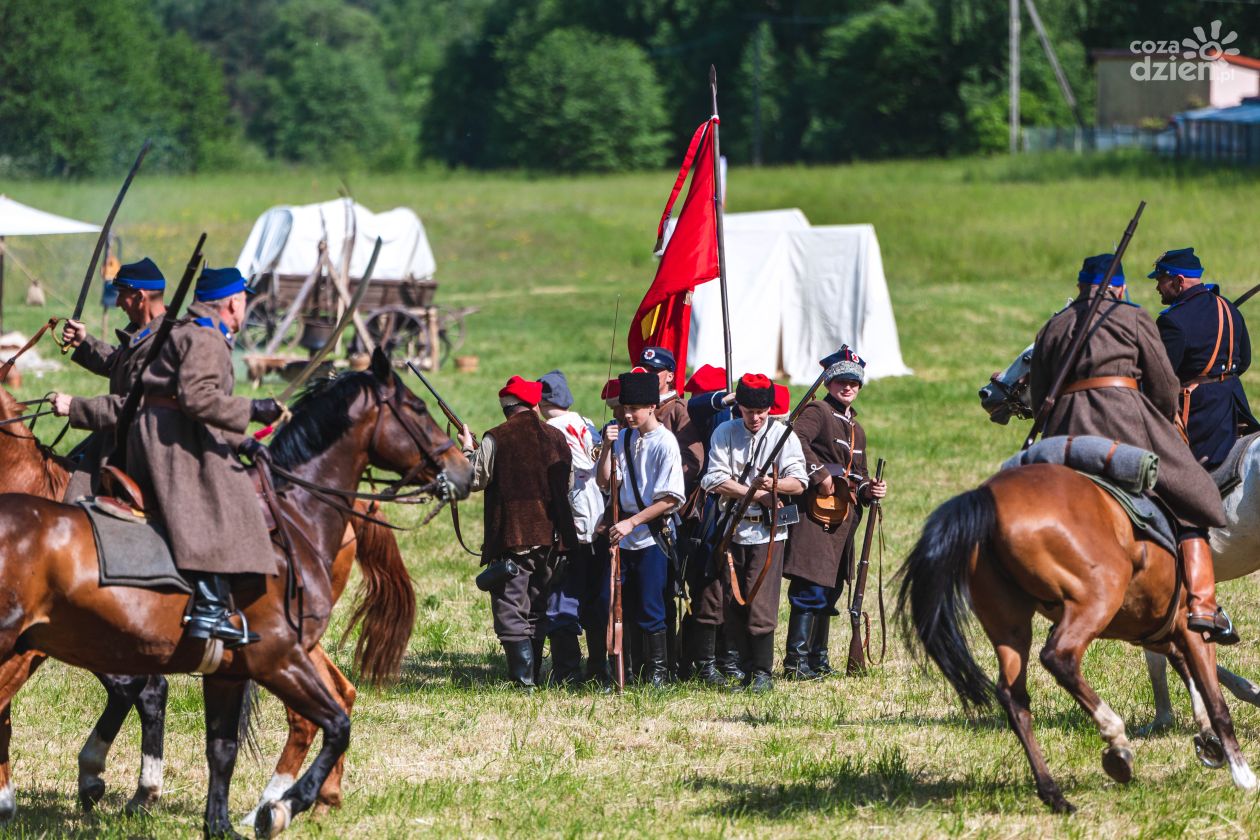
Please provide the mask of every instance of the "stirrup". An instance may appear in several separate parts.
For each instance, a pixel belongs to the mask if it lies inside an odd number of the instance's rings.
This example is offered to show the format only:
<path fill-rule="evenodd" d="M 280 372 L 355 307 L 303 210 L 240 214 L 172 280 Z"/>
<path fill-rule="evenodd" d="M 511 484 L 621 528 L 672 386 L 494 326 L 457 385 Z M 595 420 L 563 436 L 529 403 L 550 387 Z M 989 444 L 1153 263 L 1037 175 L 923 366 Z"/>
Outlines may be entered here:
<path fill-rule="evenodd" d="M 1241 640 L 1233 624 L 1232 620 L 1223 608 L 1218 607 L 1215 613 L 1190 613 L 1188 617 L 1187 626 L 1190 631 L 1205 634 L 1207 642 L 1225 645 L 1231 645 L 1238 644 Z"/>

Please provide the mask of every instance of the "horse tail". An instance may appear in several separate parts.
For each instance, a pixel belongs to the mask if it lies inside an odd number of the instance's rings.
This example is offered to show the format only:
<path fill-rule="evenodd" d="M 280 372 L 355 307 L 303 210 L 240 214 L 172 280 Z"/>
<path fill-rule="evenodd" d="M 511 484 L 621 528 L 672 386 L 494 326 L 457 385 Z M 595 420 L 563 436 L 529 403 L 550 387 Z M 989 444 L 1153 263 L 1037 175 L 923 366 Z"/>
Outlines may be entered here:
<path fill-rule="evenodd" d="M 238 744 L 244 745 L 251 757 L 256 761 L 262 757 L 262 749 L 258 738 L 257 715 L 260 705 L 260 694 L 257 683 L 252 680 L 246 680 L 242 701 L 241 713 L 238 723 Z"/>
<path fill-rule="evenodd" d="M 973 551 L 982 551 L 996 525 L 994 497 L 986 486 L 959 495 L 945 502 L 928 517 L 920 537 L 899 574 L 903 577 L 898 597 L 898 611 L 906 636 L 913 632 L 929 658 L 934 662 L 959 695 L 965 706 L 987 707 L 993 699 L 994 684 L 974 659 L 969 648 L 965 627 L 970 606 L 965 573 Z"/>
<path fill-rule="evenodd" d="M 384 525 L 355 517 L 356 555 L 362 575 L 352 615 L 341 642 L 357 624 L 362 626 L 355 646 L 354 663 L 357 670 L 370 684 L 377 685 L 397 679 L 414 625 L 416 613 L 416 592 L 393 532 Z M 380 510 L 371 512 L 376 519 L 381 517 Z"/>

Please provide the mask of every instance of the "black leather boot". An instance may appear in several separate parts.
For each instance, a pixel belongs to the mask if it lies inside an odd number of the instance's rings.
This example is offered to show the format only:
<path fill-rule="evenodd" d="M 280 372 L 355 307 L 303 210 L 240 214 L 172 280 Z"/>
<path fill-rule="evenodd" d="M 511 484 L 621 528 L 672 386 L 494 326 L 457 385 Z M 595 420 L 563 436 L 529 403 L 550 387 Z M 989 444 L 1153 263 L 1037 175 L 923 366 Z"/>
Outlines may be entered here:
<path fill-rule="evenodd" d="M 727 679 L 718 669 L 716 665 L 715 647 L 717 627 L 694 622 L 690 625 L 688 638 L 689 646 L 687 658 L 694 664 L 692 677 L 705 685 L 717 687 L 726 685 Z"/>
<path fill-rule="evenodd" d="M 194 573 L 186 575 L 193 585 L 193 608 L 187 620 L 186 635 L 192 639 L 205 641 L 213 637 L 223 641 L 227 648 L 235 648 L 258 641 L 260 637 L 249 631 L 243 614 L 240 619 L 244 629 L 238 627 L 231 622 L 231 613 L 228 606 L 230 590 L 225 576 L 206 573 Z"/>
<path fill-rule="evenodd" d="M 587 646 L 587 658 L 584 683 L 606 686 L 611 684 L 611 677 L 607 649 L 605 632 L 603 628 L 586 630 Z"/>
<path fill-rule="evenodd" d="M 542 636 L 537 636 L 531 640 L 532 650 L 533 674 L 533 685 L 542 685 L 542 669 L 544 657 L 544 648 L 546 637 Z"/>
<path fill-rule="evenodd" d="M 646 634 L 645 641 L 645 660 L 641 678 L 646 683 L 655 688 L 663 688 L 668 684 L 669 678 L 667 654 L 667 632 L 663 630 L 655 633 Z"/>
<path fill-rule="evenodd" d="M 582 657 L 578 636 L 572 633 L 553 633 L 550 637 L 552 668 L 549 678 L 549 684 L 569 687 L 577 684 L 581 678 Z"/>
<path fill-rule="evenodd" d="M 821 676 L 810 667 L 811 645 L 818 617 L 817 613 L 793 608 L 790 613 L 784 667 L 784 678 L 791 680 L 815 680 Z"/>
<path fill-rule="evenodd" d="M 769 633 L 761 636 L 749 636 L 750 663 L 749 673 L 746 678 L 747 690 L 753 693 L 763 693 L 772 690 L 773 686 L 772 676 L 774 645 L 774 633 Z"/>
<path fill-rule="evenodd" d="M 685 615 L 679 627 L 679 633 L 681 637 L 682 655 L 678 661 L 674 676 L 678 682 L 687 682 L 696 675 L 696 664 L 694 660 L 693 651 L 696 643 L 695 638 L 697 627 L 696 623 L 691 615 Z"/>
<path fill-rule="evenodd" d="M 830 664 L 828 648 L 829 642 L 829 632 L 832 616 L 829 611 L 823 611 L 817 615 L 811 647 L 810 665 L 812 670 L 821 678 L 829 677 L 836 673 Z"/>
<path fill-rule="evenodd" d="M 509 678 L 518 686 L 532 691 L 536 684 L 534 677 L 535 672 L 534 649 L 532 641 L 527 639 L 523 640 L 502 642 L 507 660 Z"/>
<path fill-rule="evenodd" d="M 742 683 L 746 675 L 742 667 L 740 654 L 737 646 L 733 642 L 722 626 L 718 626 L 715 644 L 715 649 L 717 653 L 715 661 L 718 669 L 728 680 L 737 683 Z"/>

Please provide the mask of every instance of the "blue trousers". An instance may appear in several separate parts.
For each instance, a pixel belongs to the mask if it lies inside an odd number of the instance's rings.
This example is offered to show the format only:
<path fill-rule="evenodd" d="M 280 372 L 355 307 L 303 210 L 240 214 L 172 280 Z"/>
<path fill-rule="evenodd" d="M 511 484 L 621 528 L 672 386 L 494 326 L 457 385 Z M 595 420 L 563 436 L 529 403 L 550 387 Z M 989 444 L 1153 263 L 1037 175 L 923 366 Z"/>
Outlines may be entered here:
<path fill-rule="evenodd" d="M 666 612 L 665 595 L 668 578 L 668 558 L 654 543 L 646 548 L 638 550 L 621 549 L 623 618 L 627 624 L 634 623 L 644 632 L 650 634 L 664 631 L 666 627 Z"/>
<path fill-rule="evenodd" d="M 580 545 L 577 549 L 569 552 L 563 575 L 548 595 L 546 609 L 546 635 L 563 634 L 579 635 L 583 632 L 580 617 L 581 606 L 586 590 L 591 558 L 590 545 Z"/>
<path fill-rule="evenodd" d="M 793 609 L 809 612 L 827 612 L 830 616 L 840 615 L 835 606 L 843 590 L 839 587 L 827 587 L 796 578 L 791 578 L 789 583 L 788 592 L 789 603 Z"/>

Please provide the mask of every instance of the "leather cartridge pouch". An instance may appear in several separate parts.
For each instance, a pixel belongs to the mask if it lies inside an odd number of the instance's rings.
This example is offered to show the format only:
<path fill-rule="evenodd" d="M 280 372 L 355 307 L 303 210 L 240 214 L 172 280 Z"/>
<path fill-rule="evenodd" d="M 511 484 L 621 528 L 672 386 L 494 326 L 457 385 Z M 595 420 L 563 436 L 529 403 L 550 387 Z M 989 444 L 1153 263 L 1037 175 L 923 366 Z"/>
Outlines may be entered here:
<path fill-rule="evenodd" d="M 478 589 L 484 592 L 488 592 L 502 585 L 520 573 L 520 566 L 513 560 L 509 558 L 490 563 L 476 576 L 475 583 Z"/>
<path fill-rule="evenodd" d="M 806 507 L 806 515 L 816 523 L 830 530 L 838 527 L 845 521 L 851 508 L 856 502 L 855 492 L 846 475 L 843 466 L 838 464 L 828 464 L 824 467 L 831 473 L 837 493 L 829 496 L 819 493 L 816 488 L 809 492 Z"/>

